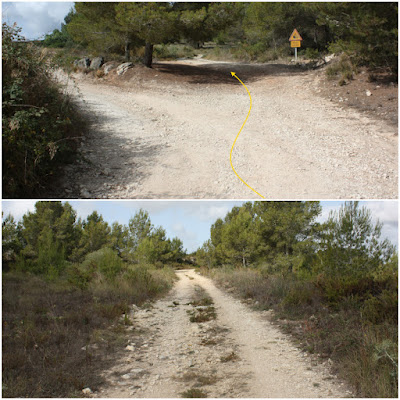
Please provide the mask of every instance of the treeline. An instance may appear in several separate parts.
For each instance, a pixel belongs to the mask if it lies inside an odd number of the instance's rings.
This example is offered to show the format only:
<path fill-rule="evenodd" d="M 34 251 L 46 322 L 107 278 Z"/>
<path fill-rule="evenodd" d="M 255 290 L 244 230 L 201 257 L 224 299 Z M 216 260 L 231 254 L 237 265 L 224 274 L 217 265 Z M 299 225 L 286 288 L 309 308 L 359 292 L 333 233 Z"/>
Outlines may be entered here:
<path fill-rule="evenodd" d="M 19 27 L 2 24 L 2 186 L 4 198 L 26 198 L 39 197 L 45 187 L 56 173 L 59 165 L 73 160 L 78 141 L 87 126 L 85 120 L 70 98 L 52 78 L 52 71 L 55 66 L 36 45 L 24 43 Z"/>
<path fill-rule="evenodd" d="M 315 221 L 322 211 L 319 202 L 249 202 L 240 207 L 235 207 L 222 219 L 218 219 L 211 227 L 210 238 L 197 252 L 197 257 L 211 267 L 216 267 L 226 264 L 245 267 L 250 266 L 262 267 L 269 273 L 294 273 L 306 276 L 323 273 L 331 276 L 349 274 L 357 278 L 373 273 L 389 263 L 396 254 L 395 248 L 388 239 L 380 240 L 382 226 L 379 222 L 373 225 L 370 211 L 364 207 L 359 208 L 359 202 L 347 202 L 338 213 L 331 214 L 327 222 L 322 224 Z"/>
<path fill-rule="evenodd" d="M 147 212 L 141 209 L 129 221 L 128 227 L 115 222 L 111 226 L 95 211 L 84 220 L 77 218 L 76 213 L 68 202 L 41 201 L 36 203 L 34 212 L 29 212 L 23 216 L 22 221 L 17 223 L 11 215 L 5 217 L 2 224 L 3 268 L 38 274 L 45 274 L 57 277 L 69 270 L 75 264 L 74 272 L 79 273 L 89 272 L 96 265 L 107 278 L 113 278 L 120 272 L 124 263 L 137 264 L 151 264 L 161 268 L 168 263 L 180 263 L 185 253 L 182 241 L 176 237 L 172 239 L 167 238 L 165 230 L 161 227 L 154 227 Z"/>
<path fill-rule="evenodd" d="M 3 218 L 2 231 L 3 263 L 2 286 L 3 397 L 81 397 L 84 387 L 96 391 L 101 381 L 100 372 L 118 356 L 118 350 L 130 343 L 126 333 L 133 323 L 131 319 L 132 305 L 143 305 L 168 291 L 176 278 L 173 269 L 166 265 L 178 265 L 184 253 L 180 239 L 167 239 L 163 227 L 154 227 L 147 212 L 141 210 L 130 219 L 128 227 L 114 222 L 111 226 L 95 211 L 85 219 L 76 218 L 76 213 L 68 203 L 54 202 L 36 202 L 35 211 L 26 213 L 20 222 L 16 222 L 11 215 Z"/>
<path fill-rule="evenodd" d="M 361 397 L 397 397 L 398 351 L 397 347 L 398 301 L 398 258 L 396 248 L 386 239 L 381 238 L 382 223 L 373 223 L 371 212 L 357 202 L 347 202 L 336 212 L 332 213 L 324 224 L 316 221 L 322 210 L 319 202 L 254 202 L 235 207 L 223 219 L 219 219 L 211 226 L 211 237 L 196 253 L 197 263 L 220 283 L 234 288 L 239 295 L 263 309 L 274 309 L 276 317 L 289 322 L 283 326 L 294 335 L 306 350 L 331 359 L 342 377 L 351 383 L 357 395 Z"/>
<path fill-rule="evenodd" d="M 56 30 L 45 38 L 45 44 L 61 46 L 73 43 L 88 47 L 91 51 L 103 54 L 124 54 L 128 62 L 130 58 L 130 50 L 145 46 L 143 57 L 144 65 L 151 66 L 154 45 L 166 43 L 183 42 L 199 47 L 207 41 L 231 45 L 233 54 L 243 59 L 266 61 L 290 54 L 288 39 L 293 29 L 297 28 L 303 38 L 302 47 L 305 48 L 309 57 L 318 57 L 318 52 L 346 52 L 354 63 L 371 67 L 388 67 L 397 72 L 398 14 L 398 3 L 310 2 L 234 2 L 173 2 L 169 3 L 139 2 L 92 3 L 78 2 L 66 18 L 66 24 L 61 31 Z"/>

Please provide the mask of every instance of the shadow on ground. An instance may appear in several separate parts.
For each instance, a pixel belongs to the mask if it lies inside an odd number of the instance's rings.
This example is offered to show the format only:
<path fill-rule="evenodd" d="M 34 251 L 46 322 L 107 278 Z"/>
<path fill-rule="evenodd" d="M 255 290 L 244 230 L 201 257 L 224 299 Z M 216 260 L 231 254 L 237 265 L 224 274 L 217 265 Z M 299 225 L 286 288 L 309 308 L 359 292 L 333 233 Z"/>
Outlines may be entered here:
<path fill-rule="evenodd" d="M 118 134 L 120 129 L 126 129 L 120 118 L 92 111 L 96 103 L 90 102 L 85 102 L 84 112 L 90 125 L 85 139 L 84 146 L 76 154 L 75 160 L 70 164 L 60 167 L 59 173 L 50 179 L 46 187 L 37 198 L 49 198 L 53 199 L 62 198 L 74 199 L 83 197 L 81 191 L 83 187 L 90 194 L 90 198 L 114 198 L 117 193 L 119 198 L 124 198 L 122 194 L 133 181 L 139 185 L 149 174 L 162 148 L 162 144 L 149 144 L 145 139 L 133 138 L 125 134 Z M 131 130 L 138 129 L 133 119 L 131 126 Z"/>
<path fill-rule="evenodd" d="M 236 72 L 239 78 L 248 82 L 254 82 L 269 76 L 296 75 L 304 72 L 305 68 L 298 65 L 274 64 L 253 64 L 231 63 L 210 63 L 199 65 L 194 65 L 174 63 L 160 63 L 153 63 L 153 69 L 165 74 L 169 74 L 173 77 L 179 77 L 185 79 L 188 83 L 197 84 L 240 84 L 236 79 L 232 79 L 231 71 Z"/>

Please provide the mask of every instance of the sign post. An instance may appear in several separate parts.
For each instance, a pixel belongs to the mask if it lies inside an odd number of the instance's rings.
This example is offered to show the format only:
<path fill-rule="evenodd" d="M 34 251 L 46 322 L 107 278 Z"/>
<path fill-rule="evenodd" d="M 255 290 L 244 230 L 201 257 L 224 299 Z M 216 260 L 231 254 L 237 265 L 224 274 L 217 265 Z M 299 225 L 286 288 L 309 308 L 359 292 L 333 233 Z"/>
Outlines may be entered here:
<path fill-rule="evenodd" d="M 298 29 L 294 29 L 289 39 L 291 46 L 291 47 L 295 49 L 295 62 L 297 62 L 297 48 L 301 47 L 301 41 L 303 40 L 298 31 L 296 30 Z"/>

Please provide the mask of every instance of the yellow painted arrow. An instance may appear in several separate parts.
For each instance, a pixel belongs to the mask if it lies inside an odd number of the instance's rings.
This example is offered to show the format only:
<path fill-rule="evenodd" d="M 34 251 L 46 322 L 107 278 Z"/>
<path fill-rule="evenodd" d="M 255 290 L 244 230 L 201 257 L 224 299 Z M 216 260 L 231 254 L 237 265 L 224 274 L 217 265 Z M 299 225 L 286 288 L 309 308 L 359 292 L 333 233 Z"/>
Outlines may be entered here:
<path fill-rule="evenodd" d="M 245 120 L 242 125 L 233 143 L 230 153 L 230 164 L 234 172 L 239 179 L 248 187 L 262 198 L 266 198 L 263 196 L 254 189 L 249 185 L 239 176 L 234 167 L 232 163 L 232 155 L 233 149 L 238 138 L 250 114 L 250 113 L 252 106 L 252 99 L 249 91 L 242 81 L 239 79 L 235 72 L 231 72 L 231 75 L 234 77 L 243 85 L 247 92 L 249 96 L 250 100 L 250 107 L 247 115 Z"/>

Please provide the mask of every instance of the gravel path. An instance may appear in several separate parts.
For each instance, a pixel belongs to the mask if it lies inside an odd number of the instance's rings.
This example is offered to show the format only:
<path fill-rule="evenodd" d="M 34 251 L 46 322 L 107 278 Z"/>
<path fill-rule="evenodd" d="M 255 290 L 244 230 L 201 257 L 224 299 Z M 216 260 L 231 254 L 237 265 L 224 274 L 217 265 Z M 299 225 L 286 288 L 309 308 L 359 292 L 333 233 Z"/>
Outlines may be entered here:
<path fill-rule="evenodd" d="M 229 154 L 233 141 L 245 118 L 249 107 L 249 98 L 243 86 L 229 74 L 232 69 L 246 85 L 253 97 L 253 107 L 249 118 L 236 144 L 233 155 L 233 163 L 239 175 L 251 186 L 267 199 L 397 198 L 398 163 L 396 127 L 367 117 L 353 109 L 337 105 L 315 95 L 313 74 L 290 70 L 286 66 L 188 62 L 164 63 L 148 72 L 153 74 L 145 79 L 139 79 L 141 69 L 137 67 L 128 71 L 128 77 L 104 81 L 77 76 L 75 84 L 79 87 L 83 106 L 92 117 L 94 125 L 80 149 L 83 159 L 80 163 L 68 167 L 57 188 L 49 197 L 83 198 L 250 198 L 260 198 L 237 178 L 230 167 Z M 187 68 L 172 73 L 165 67 Z M 193 67 L 198 75 L 190 75 Z"/>
<path fill-rule="evenodd" d="M 193 270 L 182 270 L 177 272 L 179 280 L 168 296 L 146 309 L 134 308 L 132 312 L 133 326 L 131 340 L 120 362 L 104 374 L 106 382 L 93 396 L 104 397 L 176 398 L 186 391 L 192 389 L 200 390 L 209 397 L 278 398 L 351 397 L 351 392 L 345 389 L 345 385 L 329 374 L 327 365 L 317 364 L 290 343 L 287 337 L 268 321 L 268 312 L 253 311 L 239 301 L 215 287 L 211 280 L 199 275 Z M 190 322 L 190 313 L 208 308 L 191 304 L 194 299 L 200 299 L 205 296 L 211 298 L 216 312 L 216 319 L 204 322 Z"/>

